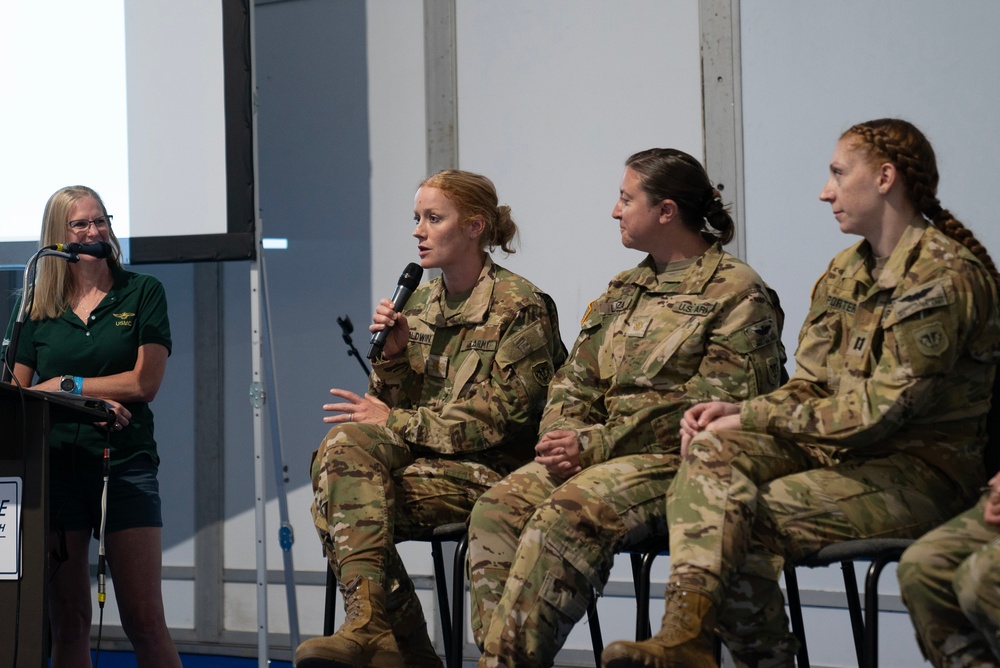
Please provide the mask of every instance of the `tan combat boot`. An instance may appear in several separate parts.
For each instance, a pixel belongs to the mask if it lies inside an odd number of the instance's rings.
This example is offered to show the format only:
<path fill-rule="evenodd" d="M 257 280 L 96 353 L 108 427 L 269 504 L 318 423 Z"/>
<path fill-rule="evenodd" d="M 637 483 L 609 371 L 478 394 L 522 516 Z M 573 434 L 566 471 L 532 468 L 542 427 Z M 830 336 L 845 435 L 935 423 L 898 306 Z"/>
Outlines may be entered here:
<path fill-rule="evenodd" d="M 346 617 L 343 624 L 334 635 L 312 638 L 300 644 L 295 653 L 294 664 L 297 668 L 403 668 L 402 659 L 386 617 L 384 591 L 380 586 L 369 580 L 357 577 L 347 583 L 341 583 L 340 587 L 345 603 Z"/>
<path fill-rule="evenodd" d="M 436 651 L 428 634 L 426 622 L 419 599 L 416 594 L 412 581 L 407 577 L 405 582 L 389 594 L 387 606 L 389 619 L 405 668 L 443 668 L 443 664 Z"/>
<path fill-rule="evenodd" d="M 668 585 L 666 596 L 666 609 L 660 631 L 651 639 L 641 642 L 618 641 L 611 644 L 602 652 L 602 667 L 607 668 L 704 668 L 717 666 L 713 651 L 713 632 L 716 616 L 715 606 L 707 596 L 697 592 L 680 589 L 673 585 Z"/>

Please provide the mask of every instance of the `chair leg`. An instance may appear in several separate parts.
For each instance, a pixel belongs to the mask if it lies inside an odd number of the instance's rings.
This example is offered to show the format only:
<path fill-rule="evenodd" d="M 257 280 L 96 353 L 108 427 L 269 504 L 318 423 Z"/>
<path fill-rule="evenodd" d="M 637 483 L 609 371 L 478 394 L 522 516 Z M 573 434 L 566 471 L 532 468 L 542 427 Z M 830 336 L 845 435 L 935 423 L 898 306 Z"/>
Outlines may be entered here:
<path fill-rule="evenodd" d="M 795 566 L 786 561 L 784 568 L 784 575 L 789 611 L 793 633 L 799 641 L 800 647 L 797 656 L 797 662 L 798 668 L 806 668 L 810 666 L 799 591 Z"/>
<path fill-rule="evenodd" d="M 328 561 L 327 566 L 325 601 L 324 615 L 323 634 L 327 636 L 333 635 L 335 631 L 336 602 L 337 580 L 332 567 Z"/>
<path fill-rule="evenodd" d="M 871 562 L 866 578 L 865 589 L 865 604 L 864 645 L 863 661 L 859 665 L 866 668 L 878 668 L 878 617 L 879 611 L 878 588 L 878 581 L 882 571 L 890 562 L 897 561 L 901 556 L 902 550 L 894 552 L 882 554 Z"/>
<path fill-rule="evenodd" d="M 595 666 L 601 666 L 601 655 L 603 651 L 603 641 L 597 607 L 597 598 L 596 591 L 587 610 L 588 624 L 590 632 L 595 662 Z"/>
<path fill-rule="evenodd" d="M 637 607 L 636 640 L 641 641 L 648 639 L 652 636 L 650 619 L 651 573 L 653 563 L 659 553 L 655 552 L 647 552 L 642 555 L 640 580 L 637 595 Z"/>
<path fill-rule="evenodd" d="M 644 639 L 642 635 L 644 627 L 643 618 L 641 611 L 643 609 L 641 592 L 642 590 L 641 582 L 642 572 L 642 555 L 637 553 L 630 553 L 630 559 L 633 578 L 634 592 L 636 600 L 636 620 L 635 635 L 637 642 Z M 646 616 L 648 622 L 648 612 Z"/>
<path fill-rule="evenodd" d="M 446 646 L 446 663 L 448 668 L 461 668 L 463 659 L 465 622 L 464 612 L 465 592 L 465 580 L 468 543 L 468 538 L 466 534 L 459 541 L 456 547 L 453 568 L 453 592 L 451 634 L 451 644 Z"/>
<path fill-rule="evenodd" d="M 451 607 L 449 602 L 442 550 L 442 544 L 440 540 L 431 540 L 431 548 L 435 579 L 435 590 L 437 598 L 442 634 L 447 657 L 452 640 Z"/>
<path fill-rule="evenodd" d="M 844 581 L 856 652 L 856 656 L 859 666 L 865 666 L 863 646 L 865 632 L 865 627 L 868 620 L 863 618 L 861 604 L 854 567 L 854 561 L 843 561 L 841 565 Z"/>

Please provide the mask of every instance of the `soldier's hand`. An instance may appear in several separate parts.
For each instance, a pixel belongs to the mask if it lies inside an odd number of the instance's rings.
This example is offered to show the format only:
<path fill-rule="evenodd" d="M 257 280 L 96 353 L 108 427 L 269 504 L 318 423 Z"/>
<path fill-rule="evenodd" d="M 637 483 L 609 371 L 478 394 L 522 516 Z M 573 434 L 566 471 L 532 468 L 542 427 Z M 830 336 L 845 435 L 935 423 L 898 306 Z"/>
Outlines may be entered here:
<path fill-rule="evenodd" d="M 388 299 L 382 299 L 373 315 L 373 321 L 368 330 L 373 334 L 386 328 L 391 328 L 382 351 L 382 356 L 387 359 L 398 356 L 408 343 L 409 329 L 405 316 L 394 311 L 392 302 Z"/>
<path fill-rule="evenodd" d="M 340 413 L 336 415 L 324 416 L 323 421 L 327 423 L 336 423 L 357 422 L 385 426 L 389 412 L 389 407 L 382 401 L 368 394 L 362 396 L 350 391 L 334 388 L 329 391 L 331 395 L 344 399 L 345 402 L 323 404 L 323 410 Z"/>
<path fill-rule="evenodd" d="M 555 430 L 546 433 L 535 447 L 536 455 L 535 461 L 543 465 L 550 475 L 563 479 L 568 478 L 582 470 L 580 463 L 580 445 L 578 436 L 574 431 L 566 430 Z"/>
<path fill-rule="evenodd" d="M 697 404 L 686 411 L 680 422 L 681 450 L 681 455 L 686 457 L 690 442 L 699 432 L 709 429 L 717 430 L 730 429 L 739 429 L 739 404 L 717 401 Z"/>
<path fill-rule="evenodd" d="M 1000 472 L 989 481 L 990 490 L 984 510 L 984 519 L 986 523 L 1000 531 Z"/>

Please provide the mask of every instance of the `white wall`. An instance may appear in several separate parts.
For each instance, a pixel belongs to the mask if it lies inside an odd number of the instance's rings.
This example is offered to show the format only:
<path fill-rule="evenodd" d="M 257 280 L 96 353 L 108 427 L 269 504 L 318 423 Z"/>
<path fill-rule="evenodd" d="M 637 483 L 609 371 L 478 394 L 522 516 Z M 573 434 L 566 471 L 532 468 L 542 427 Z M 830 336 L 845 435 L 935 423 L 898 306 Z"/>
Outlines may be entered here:
<path fill-rule="evenodd" d="M 400 3 L 389 0 L 366 0 L 367 27 L 368 115 L 370 130 L 372 275 L 370 316 L 379 300 L 390 295 L 402 270 L 408 263 L 416 261 L 416 241 L 410 236 L 413 230 L 413 200 L 418 185 L 426 176 L 426 126 L 424 73 L 423 2 Z M 367 327 L 370 320 L 357 322 Z"/>
<path fill-rule="evenodd" d="M 617 227 L 609 215 L 617 197 L 624 160 L 635 151 L 656 146 L 677 147 L 703 159 L 698 7 L 692 0 L 633 0 L 611 3 L 600 0 L 507 1 L 500 3 L 460 0 L 457 5 L 458 119 L 459 167 L 488 175 L 496 184 L 501 201 L 510 205 L 521 232 L 522 249 L 507 259 L 499 252 L 493 258 L 531 280 L 557 300 L 566 345 L 574 340 L 587 303 L 599 296 L 614 273 L 638 264 L 643 255 L 622 248 Z M 372 183 L 373 303 L 390 292 L 402 267 L 415 259 L 415 241 L 408 236 L 415 185 L 425 176 L 423 63 L 422 18 L 418 3 L 403 4 L 369 0 L 370 115 L 372 144 Z"/>

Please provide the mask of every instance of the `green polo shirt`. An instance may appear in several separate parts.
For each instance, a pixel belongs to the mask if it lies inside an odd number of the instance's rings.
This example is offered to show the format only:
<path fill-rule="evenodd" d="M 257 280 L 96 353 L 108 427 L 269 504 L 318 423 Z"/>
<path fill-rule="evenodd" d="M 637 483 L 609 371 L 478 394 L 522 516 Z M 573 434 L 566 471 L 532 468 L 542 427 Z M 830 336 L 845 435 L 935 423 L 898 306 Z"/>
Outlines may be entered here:
<path fill-rule="evenodd" d="M 69 309 L 59 317 L 40 321 L 26 320 L 19 339 L 16 361 L 36 370 L 40 382 L 64 375 L 96 377 L 116 374 L 134 369 L 139 346 L 156 342 L 171 350 L 171 344 L 165 292 L 161 283 L 154 277 L 115 269 L 113 287 L 91 314 L 86 325 Z M 154 437 L 153 415 L 147 402 L 130 402 L 122 404 L 132 413 L 130 424 L 123 431 L 110 433 L 110 454 L 113 465 L 144 453 L 149 454 L 158 462 Z M 108 442 L 108 431 L 87 424 L 55 423 L 50 436 L 50 447 L 63 450 L 76 447 L 99 458 Z"/>

